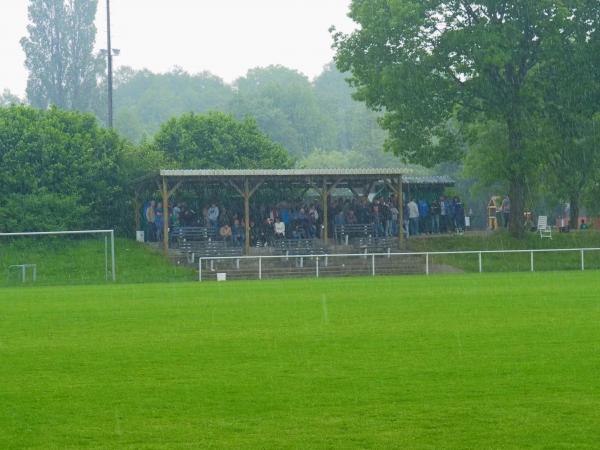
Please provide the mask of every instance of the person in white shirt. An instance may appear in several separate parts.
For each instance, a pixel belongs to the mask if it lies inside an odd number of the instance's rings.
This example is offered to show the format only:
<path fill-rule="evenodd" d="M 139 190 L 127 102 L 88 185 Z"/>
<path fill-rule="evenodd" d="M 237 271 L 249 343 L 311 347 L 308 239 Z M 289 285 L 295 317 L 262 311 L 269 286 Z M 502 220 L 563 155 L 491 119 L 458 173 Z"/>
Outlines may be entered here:
<path fill-rule="evenodd" d="M 209 209 L 208 210 L 208 219 L 211 227 L 215 230 L 219 229 L 218 228 L 219 209 L 217 205 L 213 203 Z"/>
<path fill-rule="evenodd" d="M 276 217 L 276 221 L 274 225 L 275 237 L 278 238 L 285 238 L 285 223 L 279 220 L 281 219 L 277 218 Z"/>
<path fill-rule="evenodd" d="M 409 212 L 409 235 L 419 235 L 419 224 L 418 226 L 419 218 L 419 211 L 418 206 L 414 198 L 407 204 Z"/>

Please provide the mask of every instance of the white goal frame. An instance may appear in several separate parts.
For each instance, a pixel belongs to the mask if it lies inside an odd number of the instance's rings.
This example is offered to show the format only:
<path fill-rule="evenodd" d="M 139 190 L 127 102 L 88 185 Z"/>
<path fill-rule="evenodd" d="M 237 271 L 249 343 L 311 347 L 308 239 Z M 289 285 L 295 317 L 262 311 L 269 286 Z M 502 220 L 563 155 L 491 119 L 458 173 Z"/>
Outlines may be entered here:
<path fill-rule="evenodd" d="M 13 237 L 36 236 L 49 236 L 72 235 L 83 235 L 87 234 L 91 235 L 96 234 L 104 235 L 105 247 L 105 277 L 108 282 L 109 276 L 109 256 L 108 239 L 110 236 L 110 274 L 113 282 L 116 282 L 115 246 L 114 230 L 76 230 L 72 231 L 64 231 L 42 232 L 27 232 L 5 233 L 0 233 L 0 237 Z"/>

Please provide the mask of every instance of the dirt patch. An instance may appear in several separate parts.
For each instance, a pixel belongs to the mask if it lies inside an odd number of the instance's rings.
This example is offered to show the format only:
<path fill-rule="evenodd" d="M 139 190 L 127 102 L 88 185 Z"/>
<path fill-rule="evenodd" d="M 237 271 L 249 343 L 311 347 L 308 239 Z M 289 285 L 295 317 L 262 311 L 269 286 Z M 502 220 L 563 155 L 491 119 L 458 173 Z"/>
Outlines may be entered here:
<path fill-rule="evenodd" d="M 430 266 L 430 272 L 433 273 L 464 273 L 464 270 L 461 269 L 453 266 L 442 264 L 435 264 Z"/>

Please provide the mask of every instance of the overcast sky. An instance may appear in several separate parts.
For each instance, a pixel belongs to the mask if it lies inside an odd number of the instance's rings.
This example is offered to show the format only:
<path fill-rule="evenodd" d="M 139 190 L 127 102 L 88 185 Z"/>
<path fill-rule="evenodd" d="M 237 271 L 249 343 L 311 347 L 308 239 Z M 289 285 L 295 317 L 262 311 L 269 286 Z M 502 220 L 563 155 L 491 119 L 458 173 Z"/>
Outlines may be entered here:
<path fill-rule="evenodd" d="M 353 22 L 346 17 L 351 0 L 111 0 L 113 47 L 121 50 L 121 55 L 114 62 L 118 65 L 128 65 L 138 69 L 145 68 L 159 72 L 179 66 L 190 72 L 210 71 L 229 82 L 246 73 L 249 68 L 278 64 L 297 69 L 312 78 L 320 73 L 323 66 L 332 59 L 331 38 L 328 29 L 332 24 L 342 31 L 353 30 Z M 18 40 L 26 34 L 28 0 L 1 0 L 0 13 L 0 93 L 5 87 L 19 95 L 23 94 L 26 86 L 27 72 L 24 66 L 24 55 Z M 106 46 L 105 0 L 99 0 L 97 47 Z"/>

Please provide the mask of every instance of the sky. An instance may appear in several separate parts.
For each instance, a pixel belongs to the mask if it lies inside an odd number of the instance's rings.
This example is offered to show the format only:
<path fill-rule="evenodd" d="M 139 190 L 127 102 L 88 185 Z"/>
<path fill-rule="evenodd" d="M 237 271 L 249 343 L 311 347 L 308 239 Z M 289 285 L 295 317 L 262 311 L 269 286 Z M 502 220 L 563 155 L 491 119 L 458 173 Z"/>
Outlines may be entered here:
<path fill-rule="evenodd" d="M 349 32 L 355 26 L 347 16 L 351 0 L 111 0 L 112 34 L 113 46 L 122 52 L 115 60 L 115 66 L 126 65 L 138 69 L 147 68 L 155 72 L 163 72 L 178 66 L 191 73 L 209 71 L 230 82 L 243 75 L 251 68 L 279 64 L 301 71 L 311 78 L 315 77 L 332 58 L 331 39 L 328 29 L 334 24 L 338 30 Z M 26 33 L 28 0 L 1 0 L 0 17 L 0 92 L 7 89 L 20 96 L 25 92 L 27 72 L 24 66 L 24 56 L 19 41 Z M 105 0 L 99 0 L 97 19 L 97 49 L 104 47 L 106 40 L 106 23 Z"/>

